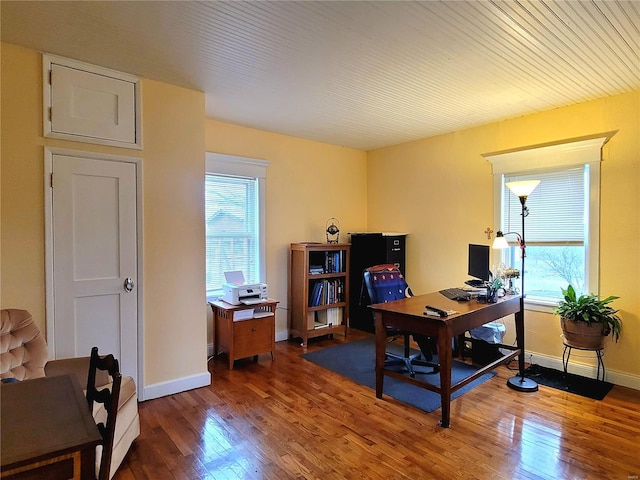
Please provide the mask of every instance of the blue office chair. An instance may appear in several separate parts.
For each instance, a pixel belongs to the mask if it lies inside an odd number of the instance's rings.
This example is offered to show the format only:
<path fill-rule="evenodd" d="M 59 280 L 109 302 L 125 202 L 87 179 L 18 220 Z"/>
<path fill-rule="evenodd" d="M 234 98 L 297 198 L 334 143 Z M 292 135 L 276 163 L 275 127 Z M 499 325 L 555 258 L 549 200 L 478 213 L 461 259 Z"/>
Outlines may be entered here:
<path fill-rule="evenodd" d="M 361 300 L 366 299 L 364 291 L 365 287 L 369 301 L 367 304 L 383 303 L 408 297 L 413 295 L 401 272 L 394 264 L 383 264 L 366 268 L 363 273 L 363 284 L 361 295 Z M 411 354 L 409 332 L 401 331 L 397 329 L 387 328 L 387 336 L 390 343 L 402 336 L 404 340 L 404 350 L 402 355 L 387 351 L 386 356 L 385 366 L 404 365 L 411 377 L 415 377 L 416 372 L 413 365 L 433 367 L 433 371 L 417 372 L 430 374 L 439 372 L 439 364 L 432 361 L 436 343 L 436 338 L 413 334 L 414 339 L 419 346 L 422 354 Z"/>

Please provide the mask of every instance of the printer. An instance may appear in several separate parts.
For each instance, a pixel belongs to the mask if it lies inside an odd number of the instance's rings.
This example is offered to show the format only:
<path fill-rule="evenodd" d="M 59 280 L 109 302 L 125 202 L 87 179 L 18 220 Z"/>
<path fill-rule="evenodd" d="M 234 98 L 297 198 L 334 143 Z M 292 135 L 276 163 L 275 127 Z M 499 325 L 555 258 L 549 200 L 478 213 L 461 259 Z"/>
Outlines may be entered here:
<path fill-rule="evenodd" d="M 223 285 L 223 293 L 222 300 L 233 305 L 252 305 L 260 303 L 268 299 L 268 292 L 267 285 L 263 283 L 246 284 L 244 280 L 244 276 L 241 271 L 224 272 L 226 281 Z"/>
<path fill-rule="evenodd" d="M 262 283 L 239 285 L 225 283 L 223 286 L 223 295 L 222 300 L 233 305 L 239 305 L 243 304 L 247 305 L 251 305 L 263 302 L 268 299 L 267 289 L 267 285 Z"/>

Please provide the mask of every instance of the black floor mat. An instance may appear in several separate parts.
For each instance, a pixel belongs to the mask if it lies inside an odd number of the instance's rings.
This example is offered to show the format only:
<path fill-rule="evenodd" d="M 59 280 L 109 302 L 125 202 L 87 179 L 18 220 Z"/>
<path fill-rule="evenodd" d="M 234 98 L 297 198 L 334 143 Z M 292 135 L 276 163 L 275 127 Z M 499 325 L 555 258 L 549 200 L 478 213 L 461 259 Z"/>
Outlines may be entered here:
<path fill-rule="evenodd" d="M 563 371 L 553 369 L 534 364 L 525 370 L 525 376 L 533 380 L 542 385 L 572 393 L 597 400 L 602 400 L 613 387 L 611 383 L 581 376 L 569 373 L 565 375 Z"/>

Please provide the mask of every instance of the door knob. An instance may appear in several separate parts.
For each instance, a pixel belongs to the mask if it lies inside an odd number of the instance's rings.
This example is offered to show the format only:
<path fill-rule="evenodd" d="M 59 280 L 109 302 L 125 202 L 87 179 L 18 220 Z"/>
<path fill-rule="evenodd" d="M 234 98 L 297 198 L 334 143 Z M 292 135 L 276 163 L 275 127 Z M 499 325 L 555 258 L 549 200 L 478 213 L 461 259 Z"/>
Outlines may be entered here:
<path fill-rule="evenodd" d="M 134 286 L 134 282 L 132 278 L 130 277 L 128 277 L 125 279 L 124 286 L 125 291 L 130 292 L 133 290 Z"/>

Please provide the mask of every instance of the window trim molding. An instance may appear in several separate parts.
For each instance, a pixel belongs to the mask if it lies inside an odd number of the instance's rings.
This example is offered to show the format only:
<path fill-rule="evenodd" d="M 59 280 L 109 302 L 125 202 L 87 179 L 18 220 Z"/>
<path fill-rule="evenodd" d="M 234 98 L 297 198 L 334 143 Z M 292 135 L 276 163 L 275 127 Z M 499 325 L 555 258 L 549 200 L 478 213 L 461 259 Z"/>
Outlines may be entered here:
<path fill-rule="evenodd" d="M 206 152 L 206 173 L 215 174 L 222 174 L 247 177 L 254 177 L 262 179 L 266 178 L 267 174 L 267 168 L 271 163 L 265 160 L 210 152 Z"/>
<path fill-rule="evenodd" d="M 258 182 L 258 203 L 259 209 L 258 213 L 259 231 L 260 232 L 258 249 L 259 253 L 258 278 L 261 283 L 266 283 L 266 201 L 266 186 L 267 168 L 271 163 L 265 160 L 253 158 L 210 152 L 206 152 L 205 157 L 205 174 L 214 174 L 257 178 Z"/>
<path fill-rule="evenodd" d="M 501 226 L 502 210 L 502 179 L 505 174 L 524 173 L 589 164 L 589 232 L 587 240 L 588 266 L 585 272 L 585 284 L 590 292 L 598 293 L 600 289 L 599 262 L 600 214 L 600 164 L 602 160 L 602 148 L 616 132 L 605 133 L 547 144 L 541 144 L 515 149 L 483 154 L 481 155 L 492 165 L 494 196 L 494 225 Z M 535 310 L 552 312 L 554 305 L 547 301 L 539 301 L 528 299 L 524 302 Z"/>
<path fill-rule="evenodd" d="M 575 166 L 586 164 L 598 163 L 602 161 L 601 151 L 603 146 L 616 132 L 606 133 L 548 144 L 541 144 L 497 152 L 481 154 L 491 164 L 493 174 L 505 174 L 520 172 L 524 173 L 542 169 Z"/>

